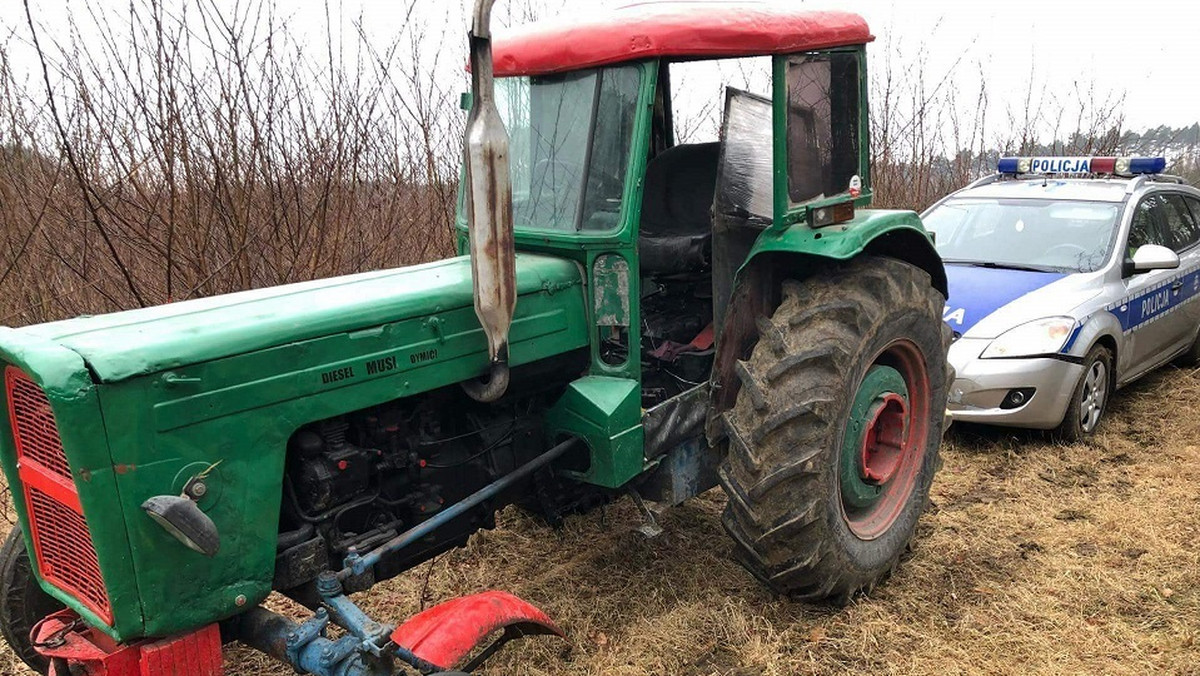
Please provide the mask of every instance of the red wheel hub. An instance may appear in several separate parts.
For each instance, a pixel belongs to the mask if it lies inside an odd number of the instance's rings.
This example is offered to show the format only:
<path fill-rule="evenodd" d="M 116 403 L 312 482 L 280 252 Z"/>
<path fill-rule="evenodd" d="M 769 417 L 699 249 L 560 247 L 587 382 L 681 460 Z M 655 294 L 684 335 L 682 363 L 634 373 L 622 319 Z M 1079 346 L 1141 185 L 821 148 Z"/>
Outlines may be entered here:
<path fill-rule="evenodd" d="M 843 516 L 852 533 L 862 540 L 872 540 L 884 535 L 904 512 L 914 491 L 919 488 L 919 481 L 925 461 L 930 431 L 929 423 L 933 406 L 931 386 L 924 355 L 914 342 L 900 337 L 876 353 L 852 400 L 840 457 L 839 488 Z"/>
<path fill-rule="evenodd" d="M 901 463 L 906 439 L 908 408 L 904 398 L 895 393 L 889 393 L 880 398 L 871 408 L 861 450 L 861 476 L 864 480 L 879 485 L 887 483 L 895 473 Z"/>

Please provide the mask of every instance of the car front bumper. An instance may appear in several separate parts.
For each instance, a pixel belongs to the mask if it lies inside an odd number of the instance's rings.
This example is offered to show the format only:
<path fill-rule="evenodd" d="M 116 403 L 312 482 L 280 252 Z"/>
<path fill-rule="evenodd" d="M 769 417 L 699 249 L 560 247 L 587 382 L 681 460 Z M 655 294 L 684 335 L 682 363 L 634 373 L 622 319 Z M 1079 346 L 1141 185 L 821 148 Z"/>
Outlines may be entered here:
<path fill-rule="evenodd" d="M 949 360 L 956 370 L 956 378 L 950 387 L 948 409 L 953 420 L 957 421 L 1040 429 L 1052 429 L 1062 422 L 1083 371 L 1082 364 L 1054 358 L 982 359 L 978 357 L 991 341 L 987 339 L 961 338 L 949 350 Z M 1022 405 L 1010 408 L 1001 408 L 1001 404 L 1011 390 L 1031 388 L 1035 391 Z"/>

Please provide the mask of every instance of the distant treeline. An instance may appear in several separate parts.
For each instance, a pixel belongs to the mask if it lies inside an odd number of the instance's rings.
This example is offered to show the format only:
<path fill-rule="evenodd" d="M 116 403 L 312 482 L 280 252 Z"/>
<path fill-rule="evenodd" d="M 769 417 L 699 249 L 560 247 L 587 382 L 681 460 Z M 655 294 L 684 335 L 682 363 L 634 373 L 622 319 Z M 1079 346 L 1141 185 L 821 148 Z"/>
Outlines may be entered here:
<path fill-rule="evenodd" d="M 1200 145 L 1200 121 L 1190 126 L 1177 128 L 1164 125 L 1149 129 L 1141 133 L 1127 131 L 1122 134 L 1120 141 L 1122 147 L 1131 151 L 1168 152 L 1179 150 L 1195 154 Z"/>
<path fill-rule="evenodd" d="M 995 171 L 999 158 L 1006 156 L 1165 156 L 1168 161 L 1168 173 L 1180 176 L 1193 185 L 1200 185 L 1200 140 L 1189 140 L 1193 132 L 1200 133 L 1200 125 L 1178 129 L 1160 127 L 1141 133 L 1130 131 L 1123 132 L 1115 143 L 1101 139 L 1073 136 L 1067 140 L 1050 143 L 1036 143 L 1010 150 L 961 151 L 951 156 L 934 155 L 917 162 L 898 160 L 884 166 L 876 165 L 875 172 L 886 172 L 888 189 L 878 196 L 882 205 L 921 210 L 943 195 L 973 179 Z M 921 193 L 904 191 L 897 186 L 922 185 L 923 181 L 933 188 Z"/>

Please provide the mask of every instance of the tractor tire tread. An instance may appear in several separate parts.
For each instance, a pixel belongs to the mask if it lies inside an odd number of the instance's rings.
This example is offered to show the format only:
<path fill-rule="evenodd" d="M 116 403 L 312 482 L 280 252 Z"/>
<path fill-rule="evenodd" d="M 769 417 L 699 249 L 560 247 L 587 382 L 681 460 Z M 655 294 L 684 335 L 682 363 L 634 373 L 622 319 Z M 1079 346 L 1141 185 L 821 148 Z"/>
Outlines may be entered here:
<path fill-rule="evenodd" d="M 944 298 L 932 288 L 928 275 L 915 267 L 892 259 L 866 256 L 803 281 L 786 280 L 782 285 L 782 302 L 771 318 L 759 318 L 759 331 L 766 336 L 736 368 L 742 388 L 733 407 L 722 415 L 730 450 L 719 472 L 719 482 L 730 497 L 721 521 L 734 543 L 734 557 L 773 591 L 801 600 L 846 603 L 857 594 L 871 589 L 895 568 L 915 529 L 915 518 L 893 556 L 870 571 L 851 566 L 830 535 L 827 500 L 830 471 L 830 442 L 840 431 L 840 417 L 848 396 L 842 383 L 856 363 L 858 346 L 889 319 L 888 299 L 925 323 L 934 321 L 943 328 L 930 342 L 944 350 L 930 357 L 931 376 L 944 400 L 946 369 L 944 362 L 949 330 L 941 320 Z M 930 478 L 923 469 L 918 506 L 926 505 Z M 929 432 L 940 441 L 941 410 L 936 427 Z M 842 443 L 837 439 L 833 459 Z"/>
<path fill-rule="evenodd" d="M 30 635 L 36 622 L 54 610 L 62 608 L 62 604 L 45 594 L 38 585 L 20 528 L 14 528 L 8 535 L 0 549 L 0 634 L 18 658 L 37 673 L 44 674 L 49 670 L 49 662 L 34 650 Z"/>

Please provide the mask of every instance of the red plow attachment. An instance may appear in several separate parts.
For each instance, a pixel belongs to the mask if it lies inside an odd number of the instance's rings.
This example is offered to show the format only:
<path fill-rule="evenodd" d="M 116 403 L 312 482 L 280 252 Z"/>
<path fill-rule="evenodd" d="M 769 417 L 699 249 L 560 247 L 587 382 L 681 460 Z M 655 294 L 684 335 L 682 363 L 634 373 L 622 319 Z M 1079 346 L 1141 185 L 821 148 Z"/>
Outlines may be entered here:
<path fill-rule="evenodd" d="M 503 629 L 505 633 L 463 668 L 469 671 L 479 665 L 507 641 L 524 636 L 550 634 L 564 637 L 563 631 L 542 611 L 531 604 L 511 594 L 500 591 L 489 591 L 447 601 L 417 614 L 393 631 L 390 637 L 392 642 L 424 661 L 444 669 L 450 669 L 460 662 L 495 631 Z"/>

